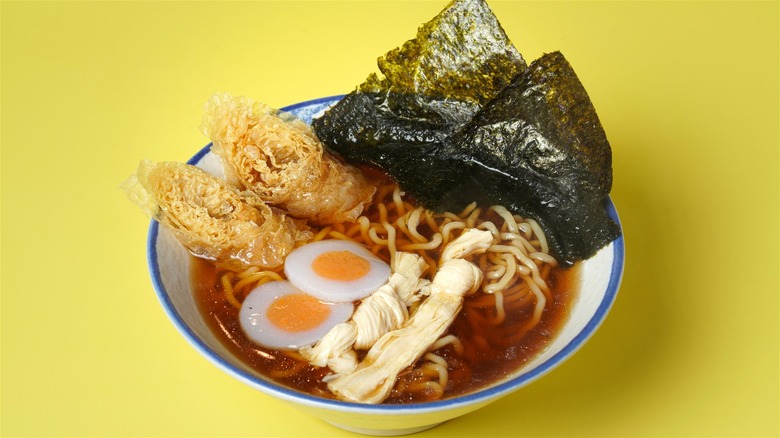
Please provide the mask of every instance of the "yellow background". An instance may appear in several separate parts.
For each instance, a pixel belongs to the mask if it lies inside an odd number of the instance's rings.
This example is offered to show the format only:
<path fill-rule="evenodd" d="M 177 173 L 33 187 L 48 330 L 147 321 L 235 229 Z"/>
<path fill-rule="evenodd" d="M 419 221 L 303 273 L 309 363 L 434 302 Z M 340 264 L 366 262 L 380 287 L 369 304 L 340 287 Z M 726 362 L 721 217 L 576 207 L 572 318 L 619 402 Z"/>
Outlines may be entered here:
<path fill-rule="evenodd" d="M 2 436 L 337 436 L 350 435 L 259 393 L 221 372 L 190 347 L 165 316 L 152 288 L 144 255 L 148 220 L 117 188 L 142 158 L 185 161 L 208 141 L 199 132 L 201 105 L 217 90 L 247 95 L 277 107 L 308 99 L 346 93 L 375 69 L 375 57 L 413 37 L 417 26 L 434 16 L 446 2 L 1 2 L 2 129 Z M 611 314 L 591 341 L 570 360 L 534 384 L 479 411 L 426 432 L 422 436 L 778 436 L 779 190 L 778 2 L 490 2 L 511 39 L 529 61 L 548 51 L 562 50 L 589 91 L 614 149 L 614 199 L 626 230 L 627 264 L 622 288 Z"/>

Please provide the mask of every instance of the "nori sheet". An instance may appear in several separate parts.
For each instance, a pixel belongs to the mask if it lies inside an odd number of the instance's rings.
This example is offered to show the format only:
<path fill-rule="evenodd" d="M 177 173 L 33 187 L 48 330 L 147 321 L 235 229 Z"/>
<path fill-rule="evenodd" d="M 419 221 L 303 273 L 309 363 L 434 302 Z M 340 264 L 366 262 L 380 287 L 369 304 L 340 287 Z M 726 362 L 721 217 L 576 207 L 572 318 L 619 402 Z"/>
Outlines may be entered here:
<path fill-rule="evenodd" d="M 383 79 L 374 76 L 313 122 L 315 132 L 326 145 L 353 162 L 367 163 L 379 167 L 395 178 L 404 190 L 427 208 L 438 211 L 459 211 L 474 200 L 485 206 L 500 204 L 516 213 L 537 220 L 545 231 L 551 249 L 558 261 L 566 265 L 589 257 L 620 234 L 619 228 L 607 215 L 604 204 L 612 185 L 611 149 L 588 95 L 568 62 L 559 51 L 544 55 L 527 67 L 516 64 L 510 81 L 498 80 L 488 94 L 474 93 L 473 88 L 485 86 L 479 65 L 489 65 L 486 71 L 494 72 L 491 56 L 474 59 L 474 69 L 461 72 L 465 79 L 474 74 L 475 82 L 472 89 L 457 81 L 451 90 L 441 90 L 448 82 L 439 82 L 434 86 L 416 84 L 413 79 L 423 62 L 413 56 L 401 67 L 403 52 L 435 58 L 436 47 L 424 44 L 427 40 L 444 41 L 430 36 L 444 28 L 440 17 L 452 17 L 446 10 L 431 22 L 421 27 L 418 37 L 380 60 L 380 68 L 391 75 Z M 453 2 L 450 7 L 457 11 L 485 2 L 468 0 Z M 482 37 L 449 38 L 445 41 L 469 41 L 468 45 L 478 45 Z M 476 50 L 446 45 L 450 58 L 459 50 L 474 54 Z M 501 52 L 491 39 L 491 53 L 512 53 L 508 49 Z M 507 39 L 502 44 L 514 48 Z"/>
<path fill-rule="evenodd" d="M 612 186 L 612 160 L 609 142 L 586 91 L 568 62 L 560 52 L 553 52 L 537 59 L 493 100 L 482 109 L 463 130 L 455 135 L 449 149 L 442 150 L 440 154 L 467 164 L 471 180 L 467 185 L 481 185 L 480 193 L 490 187 L 489 200 L 520 214 L 536 219 L 545 231 L 547 238 L 559 261 L 568 264 L 587 258 L 620 235 L 620 228 L 607 215 L 604 205 Z M 461 202 L 447 207 L 452 208 L 467 201 L 461 198 Z"/>
<path fill-rule="evenodd" d="M 509 83 L 516 73 L 526 68 L 526 63 L 510 41 L 487 4 L 482 0 L 458 0 L 451 3 L 433 19 L 419 27 L 416 37 L 378 59 L 378 66 L 383 76 L 372 73 L 367 80 L 329 111 L 328 115 L 313 121 L 314 128 L 321 140 L 347 158 L 361 159 L 361 150 L 377 145 L 399 141 L 415 144 L 440 141 L 449 137 L 472 118 L 481 107 Z"/>

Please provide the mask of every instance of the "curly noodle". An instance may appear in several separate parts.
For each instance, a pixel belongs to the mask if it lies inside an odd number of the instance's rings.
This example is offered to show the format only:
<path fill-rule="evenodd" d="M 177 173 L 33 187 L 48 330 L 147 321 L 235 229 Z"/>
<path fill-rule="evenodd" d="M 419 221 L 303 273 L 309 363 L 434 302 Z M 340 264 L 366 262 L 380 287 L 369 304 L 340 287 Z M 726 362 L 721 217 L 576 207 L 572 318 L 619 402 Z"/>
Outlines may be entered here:
<path fill-rule="evenodd" d="M 533 306 L 533 313 L 519 331 L 515 328 L 504 335 L 507 343 L 519 340 L 540 321 L 544 308 L 552 298 L 547 282 L 550 271 L 558 263 L 549 253 L 544 233 L 535 221 L 513 214 L 502 206 L 478 208 L 476 203 L 470 204 L 459 213 L 448 212 L 437 214 L 409 202 L 396 184 L 386 184 L 379 187 L 372 203 L 354 223 L 341 223 L 321 227 L 312 240 L 341 239 L 361 243 L 392 266 L 397 251 L 418 253 L 426 262 L 429 268 L 423 275 L 431 279 L 438 268 L 438 255 L 441 249 L 470 227 L 490 231 L 495 243 L 483 254 L 473 257 L 473 261 L 485 273 L 481 293 L 469 297 L 464 304 L 464 311 L 476 334 L 485 327 L 497 328 L 502 325 L 508 312 L 527 306 Z M 462 354 L 464 348 L 461 340 L 450 334 L 441 338 L 418 363 L 400 377 L 394 393 L 424 392 L 430 400 L 441 398 L 446 388 L 448 380 L 447 360 L 432 352 L 449 345 L 457 354 Z M 227 302 L 239 309 L 243 298 L 258 285 L 269 281 L 285 279 L 282 269 L 268 271 L 251 268 L 239 273 L 226 271 L 219 275 Z M 489 348 L 488 341 L 482 336 L 475 334 L 469 344 L 483 351 Z M 294 372 L 295 366 L 283 371 Z"/>

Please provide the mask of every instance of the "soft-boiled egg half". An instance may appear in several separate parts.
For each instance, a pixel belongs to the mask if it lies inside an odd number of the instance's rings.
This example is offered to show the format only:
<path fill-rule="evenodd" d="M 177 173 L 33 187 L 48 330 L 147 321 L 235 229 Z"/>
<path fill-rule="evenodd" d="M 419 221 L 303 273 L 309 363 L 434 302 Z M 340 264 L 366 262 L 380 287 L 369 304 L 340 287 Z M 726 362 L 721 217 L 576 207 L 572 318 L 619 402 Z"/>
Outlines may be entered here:
<path fill-rule="evenodd" d="M 351 317 L 354 307 L 352 303 L 327 303 L 301 291 L 287 281 L 274 281 L 257 286 L 245 299 L 239 313 L 239 321 L 244 332 L 253 342 L 269 348 L 283 350 L 296 350 L 304 346 L 313 344 L 324 336 L 333 326 L 346 321 Z"/>
<path fill-rule="evenodd" d="M 300 289 L 324 301 L 331 302 L 350 302 L 364 298 L 372 293 L 387 282 L 391 271 L 390 266 L 362 245 L 346 240 L 324 240 L 309 243 L 294 250 L 287 256 L 284 266 L 284 272 L 290 282 Z"/>
<path fill-rule="evenodd" d="M 363 246 L 351 241 L 327 240 L 309 243 L 296 249 L 286 257 L 284 269 L 287 281 L 274 281 L 260 285 L 246 296 L 239 313 L 240 325 L 247 336 L 255 343 L 272 349 L 293 350 L 316 343 L 336 325 L 349 320 L 354 310 L 354 302 L 368 296 L 387 282 L 391 271 L 390 266 Z"/>

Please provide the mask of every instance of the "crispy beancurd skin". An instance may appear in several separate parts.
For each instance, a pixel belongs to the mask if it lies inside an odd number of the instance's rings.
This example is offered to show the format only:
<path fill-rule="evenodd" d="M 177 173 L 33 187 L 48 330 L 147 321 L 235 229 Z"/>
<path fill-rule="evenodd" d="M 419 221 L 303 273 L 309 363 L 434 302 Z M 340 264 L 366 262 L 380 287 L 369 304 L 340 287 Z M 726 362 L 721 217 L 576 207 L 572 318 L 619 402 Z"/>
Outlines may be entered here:
<path fill-rule="evenodd" d="M 307 226 L 273 210 L 252 193 L 240 191 L 235 187 L 195 166 L 174 162 L 155 163 L 146 160 L 141 162 L 136 175 L 132 176 L 122 185 L 129 197 L 154 219 L 171 230 L 175 237 L 196 256 L 217 260 L 227 268 L 240 269 L 255 266 L 272 269 L 281 265 L 285 257 L 292 249 L 310 239 L 312 235 Z"/>
<path fill-rule="evenodd" d="M 205 105 L 201 129 L 213 142 L 212 151 L 221 158 L 228 180 L 254 192 L 263 200 L 284 210 L 294 217 L 306 219 L 315 224 L 322 225 L 355 220 L 361 213 L 365 204 L 370 202 L 375 190 L 366 180 L 357 168 L 340 161 L 325 151 L 321 143 L 306 124 L 290 115 L 283 113 L 246 97 L 234 97 L 226 93 L 214 95 Z"/>

